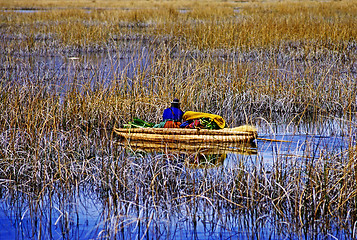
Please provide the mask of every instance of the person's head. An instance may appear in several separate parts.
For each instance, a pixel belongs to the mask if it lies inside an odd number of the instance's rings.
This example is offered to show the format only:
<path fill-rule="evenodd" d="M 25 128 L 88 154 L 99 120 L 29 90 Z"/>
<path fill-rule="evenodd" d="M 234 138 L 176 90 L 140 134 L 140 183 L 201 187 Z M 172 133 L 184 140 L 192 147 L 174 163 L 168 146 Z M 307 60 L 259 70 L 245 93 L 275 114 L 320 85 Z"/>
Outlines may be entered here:
<path fill-rule="evenodd" d="M 171 102 L 171 107 L 173 107 L 180 108 L 180 104 L 179 99 L 176 98 L 172 100 L 174 101 Z"/>

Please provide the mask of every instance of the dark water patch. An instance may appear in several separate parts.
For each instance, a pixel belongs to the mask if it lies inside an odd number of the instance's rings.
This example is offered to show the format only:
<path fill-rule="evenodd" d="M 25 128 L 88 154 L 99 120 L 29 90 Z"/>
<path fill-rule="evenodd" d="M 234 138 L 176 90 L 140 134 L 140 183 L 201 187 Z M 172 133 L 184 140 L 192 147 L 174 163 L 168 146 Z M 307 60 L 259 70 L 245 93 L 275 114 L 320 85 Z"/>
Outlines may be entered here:
<path fill-rule="evenodd" d="M 15 8 L 13 9 L 4 9 L 0 11 L 5 12 L 23 13 L 25 14 L 28 13 L 33 13 L 44 12 L 48 11 L 48 9 L 38 8 Z"/>
<path fill-rule="evenodd" d="M 192 12 L 192 9 L 184 8 L 180 9 L 178 9 L 178 12 L 184 14 Z"/>
<path fill-rule="evenodd" d="M 121 8 L 103 8 L 97 7 L 99 8 L 91 7 L 48 7 L 44 8 L 32 7 L 19 7 L 17 8 L 8 8 L 0 10 L 0 11 L 5 12 L 22 13 L 26 14 L 27 13 L 37 13 L 53 11 L 58 10 L 67 10 L 71 9 L 76 10 L 83 10 L 88 13 L 92 13 L 94 11 L 114 10 L 133 10 L 135 9 L 125 8 L 127 9 Z"/>
<path fill-rule="evenodd" d="M 241 13 L 243 10 L 243 8 L 239 7 L 235 7 L 234 9 L 233 7 L 233 12 L 236 13 Z"/>

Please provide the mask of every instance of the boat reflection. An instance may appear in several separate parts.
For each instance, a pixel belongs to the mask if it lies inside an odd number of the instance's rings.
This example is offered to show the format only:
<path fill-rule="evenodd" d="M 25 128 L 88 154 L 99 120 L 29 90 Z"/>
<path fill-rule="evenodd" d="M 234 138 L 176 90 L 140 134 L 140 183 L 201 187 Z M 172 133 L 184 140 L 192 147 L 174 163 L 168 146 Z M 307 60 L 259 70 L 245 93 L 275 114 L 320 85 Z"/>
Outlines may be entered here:
<path fill-rule="evenodd" d="M 177 143 L 158 142 L 140 141 L 125 141 L 121 142 L 123 146 L 135 152 L 144 152 L 154 154 L 161 154 L 163 153 L 173 155 L 179 158 L 184 161 L 187 167 L 199 168 L 216 167 L 223 165 L 224 161 L 231 155 L 258 155 L 257 146 L 255 142 L 239 143 L 203 143 L 199 144 Z"/>

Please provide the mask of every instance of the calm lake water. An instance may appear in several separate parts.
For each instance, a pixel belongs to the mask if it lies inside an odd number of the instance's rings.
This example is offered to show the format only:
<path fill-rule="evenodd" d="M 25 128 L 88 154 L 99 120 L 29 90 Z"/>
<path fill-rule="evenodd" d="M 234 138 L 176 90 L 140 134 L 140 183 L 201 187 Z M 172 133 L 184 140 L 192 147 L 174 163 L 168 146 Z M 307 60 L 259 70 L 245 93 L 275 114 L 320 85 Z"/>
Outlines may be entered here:
<path fill-rule="evenodd" d="M 7 179 L 0 179 L 0 239 L 104 239 L 108 238 L 127 239 L 280 239 L 284 238 L 293 239 L 303 238 L 310 239 L 310 234 L 284 232 L 284 226 L 277 227 L 273 222 L 267 221 L 261 224 L 256 223 L 265 216 L 244 215 L 227 213 L 229 219 L 219 218 L 213 208 L 206 205 L 197 205 L 198 214 L 193 217 L 190 203 L 183 203 L 176 211 L 168 212 L 166 208 L 153 210 L 149 208 L 134 208 L 130 202 L 123 202 L 115 211 L 107 206 L 113 199 L 94 187 L 78 185 L 66 190 L 56 189 L 48 189 L 39 200 L 34 192 L 33 195 L 7 188 Z M 245 151 L 237 151 L 237 146 L 231 146 L 232 151 L 226 150 L 224 154 L 219 153 L 214 156 L 218 159 L 209 167 L 211 176 L 217 176 L 223 171 L 227 173 L 241 164 L 248 168 L 263 164 L 267 172 L 271 171 L 276 161 L 290 156 L 299 159 L 315 159 L 325 152 L 338 153 L 346 150 L 349 145 L 355 145 L 357 140 L 349 136 L 356 136 L 356 126 L 349 124 L 342 118 L 321 117 L 320 121 L 295 124 L 285 120 L 266 123 L 257 119 L 256 123 L 259 130 L 259 139 Z M 85 55 L 69 54 L 65 56 L 35 56 L 2 57 L 1 72 L 4 78 L 19 82 L 25 81 L 55 81 L 54 84 L 65 84 L 77 78 L 82 83 L 90 82 L 94 85 L 99 84 L 107 84 L 124 74 L 128 77 L 134 76 L 137 70 L 144 71 L 149 65 L 152 57 L 146 48 L 140 47 L 119 54 Z M 329 229 L 329 234 L 340 239 L 344 238 L 346 232 Z M 128 153 L 121 157 L 130 159 L 139 156 L 148 157 L 148 154 L 138 153 Z M 118 221 L 121 228 L 113 235 L 113 226 L 118 226 Z M 154 158 L 162 152 L 149 153 L 149 158 Z M 181 162 L 180 168 L 195 168 L 195 166 L 185 165 Z M 317 234 L 313 237 L 320 240 L 325 236 Z M 197 167 L 197 172 L 205 172 L 202 168 Z M 221 215 L 229 209 L 223 209 Z"/>

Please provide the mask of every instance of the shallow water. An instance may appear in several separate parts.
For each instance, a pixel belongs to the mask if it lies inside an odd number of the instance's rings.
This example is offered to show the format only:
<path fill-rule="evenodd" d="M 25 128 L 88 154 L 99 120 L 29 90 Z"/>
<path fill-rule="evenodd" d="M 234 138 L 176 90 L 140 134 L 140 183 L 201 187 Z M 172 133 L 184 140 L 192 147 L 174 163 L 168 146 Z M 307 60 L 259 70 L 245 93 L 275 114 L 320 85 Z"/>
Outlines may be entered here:
<path fill-rule="evenodd" d="M 227 209 L 221 209 L 217 215 L 217 209 L 206 202 L 197 202 L 193 214 L 190 202 L 184 202 L 178 206 L 166 206 L 161 209 L 148 206 L 138 208 L 134 207 L 132 203 L 123 201 L 116 210 L 112 208 L 113 200 L 100 190 L 87 186 L 64 190 L 59 188 L 51 190 L 36 201 L 36 194 L 9 191 L 3 182 L 1 190 L 0 209 L 0 239 L 56 239 L 60 238 L 73 239 L 101 239 L 112 238 L 123 239 L 165 239 L 169 238 L 180 239 L 279 239 L 284 238 L 299 239 L 299 233 L 283 232 L 284 225 L 263 220 L 269 218 L 269 214 L 256 216 L 251 213 L 234 213 Z M 355 139 L 310 135 L 277 135 L 264 135 L 264 140 L 257 140 L 255 144 L 226 146 L 222 149 L 216 148 L 217 152 L 211 151 L 207 153 L 202 148 L 199 154 L 193 152 L 185 153 L 181 150 L 172 152 L 168 149 L 156 148 L 144 151 L 142 146 L 138 149 L 131 148 L 126 157 L 133 156 L 152 159 L 165 155 L 179 161 L 177 167 L 191 171 L 197 168 L 198 178 L 203 177 L 204 172 L 209 171 L 211 177 L 219 176 L 221 172 L 234 171 L 243 164 L 246 169 L 253 169 L 262 164 L 267 174 L 273 169 L 275 161 L 289 156 L 296 159 L 316 159 L 322 152 L 326 151 L 338 153 L 345 150 L 351 142 L 355 144 Z M 345 238 L 344 231 L 338 232 L 332 229 L 328 233 L 341 239 Z M 315 233 L 314 238 L 323 239 L 325 235 L 321 233 Z M 114 226 L 122 228 L 113 231 Z M 145 203 L 145 194 L 142 199 Z M 201 163 L 202 159 L 208 160 Z M 309 234 L 305 236 L 310 238 Z"/>
<path fill-rule="evenodd" d="M 28 82 L 39 82 L 44 81 L 47 85 L 51 80 L 51 83 L 59 86 L 63 86 L 75 82 L 82 85 L 89 84 L 92 86 L 108 84 L 121 78 L 121 76 L 129 77 L 134 77 L 137 70 L 144 71 L 148 67 L 150 55 L 145 48 L 140 50 L 134 49 L 125 53 L 97 54 L 87 54 L 83 55 L 79 53 L 69 53 L 66 55 L 34 55 L 11 57 L 1 57 L 2 63 L 0 68 L 3 78 L 13 81 L 22 82 L 25 80 Z"/>
<path fill-rule="evenodd" d="M 46 193 L 37 199 L 39 193 L 27 193 L 8 188 L 9 182 L 14 180 L 2 179 L 0 190 L 0 239 L 56 239 L 60 238 L 73 239 L 94 239 L 98 238 L 139 239 L 188 239 L 280 239 L 284 238 L 297 239 L 302 237 L 309 238 L 313 236 L 317 239 L 322 239 L 327 235 L 320 233 L 304 233 L 287 231 L 290 223 L 272 222 L 268 211 L 264 214 L 257 214 L 213 206 L 208 202 L 198 201 L 194 204 L 183 201 L 177 206 L 167 206 L 174 203 L 170 201 L 147 207 L 145 199 L 151 197 L 142 192 L 140 206 L 125 198 L 114 210 L 114 197 L 97 185 L 92 186 L 88 184 L 74 186 L 70 189 L 62 189 L 58 186 L 54 189 L 46 189 Z M 217 146 L 216 152 L 207 153 L 202 149 L 198 157 L 197 153 L 173 153 L 167 150 L 157 149 L 148 153 L 136 150 L 128 152 L 123 159 L 140 159 L 136 165 L 148 158 L 148 166 L 154 165 L 156 159 L 177 161 L 177 166 L 183 174 L 189 172 L 199 180 L 209 171 L 209 177 L 218 178 L 224 173 L 228 178 L 231 172 L 243 167 L 246 169 L 263 168 L 266 173 L 272 172 L 276 162 L 282 159 L 291 158 L 297 161 L 309 159 L 315 160 L 325 153 L 338 155 L 352 145 L 356 145 L 356 139 L 350 136 L 356 136 L 356 125 L 352 122 L 347 123 L 343 118 L 334 118 L 321 116 L 319 120 L 296 123 L 292 121 L 294 116 L 289 119 L 272 118 L 269 123 L 259 118 L 253 120 L 259 130 L 259 138 L 254 145 L 246 146 L 242 149 L 240 145 L 226 146 L 224 150 Z M 145 71 L 149 66 L 152 57 L 149 50 L 140 46 L 129 51 L 112 54 L 69 54 L 65 56 L 20 56 L 2 59 L 1 70 L 3 78 L 18 82 L 27 81 L 54 81 L 54 84 L 64 86 L 76 79 L 81 84 L 91 83 L 93 87 L 99 84 L 104 85 L 120 79 L 124 75 L 129 78 L 135 76 L 135 71 Z M 350 233 L 342 229 L 340 232 L 333 228 L 327 233 L 341 239 Z"/>
<path fill-rule="evenodd" d="M 7 12 L 22 13 L 32 13 L 45 12 L 49 10 L 43 9 L 8 9 L 6 10 L 1 10 L 1 12 Z"/>

